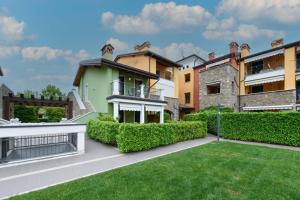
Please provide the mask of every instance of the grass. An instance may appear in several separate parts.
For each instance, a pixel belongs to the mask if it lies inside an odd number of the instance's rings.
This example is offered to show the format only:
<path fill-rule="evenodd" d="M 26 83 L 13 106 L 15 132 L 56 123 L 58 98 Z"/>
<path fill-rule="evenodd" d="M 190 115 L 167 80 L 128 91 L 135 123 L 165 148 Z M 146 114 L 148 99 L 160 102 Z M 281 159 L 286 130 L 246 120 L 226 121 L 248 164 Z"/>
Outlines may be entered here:
<path fill-rule="evenodd" d="M 274 199 L 278 200 L 285 199 L 300 199 L 300 152 L 245 145 L 222 142 L 220 143 L 213 143 L 172 154 L 125 167 L 89 177 L 84 178 L 64 184 L 55 186 L 39 191 L 30 193 L 12 198 L 13 199 L 53 199 L 57 200 L 62 199 L 103 199 L 107 200 L 112 199 L 200 199 L 251 199 L 255 200 L 262 199 Z"/>

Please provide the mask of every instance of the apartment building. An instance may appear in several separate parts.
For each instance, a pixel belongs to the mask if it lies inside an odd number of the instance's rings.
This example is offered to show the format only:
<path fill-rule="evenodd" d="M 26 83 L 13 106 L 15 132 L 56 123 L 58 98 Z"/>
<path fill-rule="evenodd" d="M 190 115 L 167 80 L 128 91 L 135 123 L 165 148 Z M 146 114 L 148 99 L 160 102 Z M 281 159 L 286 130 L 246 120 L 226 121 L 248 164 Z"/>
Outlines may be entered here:
<path fill-rule="evenodd" d="M 283 44 L 283 38 L 272 42 L 271 44 L 272 48 L 264 51 L 253 54 L 250 53 L 250 46 L 247 44 L 241 44 L 241 53 L 239 77 L 240 87 L 239 91 L 240 95 L 240 111 L 271 111 L 298 110 L 298 105 L 300 98 L 300 41 L 287 44 Z"/>

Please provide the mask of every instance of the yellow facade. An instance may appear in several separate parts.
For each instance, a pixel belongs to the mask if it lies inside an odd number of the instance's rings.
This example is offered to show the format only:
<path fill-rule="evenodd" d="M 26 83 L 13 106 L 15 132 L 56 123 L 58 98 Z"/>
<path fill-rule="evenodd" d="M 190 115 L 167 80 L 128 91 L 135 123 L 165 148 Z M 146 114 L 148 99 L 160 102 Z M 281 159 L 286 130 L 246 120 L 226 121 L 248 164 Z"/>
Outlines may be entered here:
<path fill-rule="evenodd" d="M 284 86 L 285 90 L 289 90 L 296 89 L 295 73 L 296 71 L 296 48 L 294 47 L 290 47 L 292 48 L 285 49 L 284 54 L 285 60 L 284 58 L 285 72 L 285 82 Z"/>
<path fill-rule="evenodd" d="M 190 68 L 186 69 L 179 71 L 179 103 L 182 105 L 191 106 L 189 107 L 194 107 L 194 72 L 193 68 Z M 186 104 L 185 99 L 185 93 L 190 93 L 190 103 L 188 104 Z M 185 81 L 185 75 L 188 75 L 186 74 L 190 74 L 190 81 L 188 82 Z"/>
<path fill-rule="evenodd" d="M 179 80 L 178 75 L 179 69 L 175 66 L 168 66 L 164 64 L 157 59 L 153 57 L 144 55 L 142 54 L 136 54 L 138 55 L 123 56 L 119 57 L 116 61 L 116 62 L 140 69 L 149 72 L 156 74 L 158 70 L 159 71 L 162 78 L 173 81 L 174 83 L 174 98 L 178 98 L 179 90 L 178 85 L 179 87 Z M 150 84 L 149 86 L 155 89 L 155 86 L 156 80 L 150 80 Z"/>

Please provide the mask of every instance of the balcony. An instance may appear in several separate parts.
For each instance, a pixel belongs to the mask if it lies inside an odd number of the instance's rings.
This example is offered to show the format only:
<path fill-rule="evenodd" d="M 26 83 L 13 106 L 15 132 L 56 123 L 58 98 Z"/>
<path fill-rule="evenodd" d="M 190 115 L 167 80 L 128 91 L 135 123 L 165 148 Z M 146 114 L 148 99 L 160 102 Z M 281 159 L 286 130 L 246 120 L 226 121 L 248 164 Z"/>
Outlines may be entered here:
<path fill-rule="evenodd" d="M 279 68 L 263 70 L 256 74 L 253 74 L 246 76 L 245 82 L 245 86 L 258 85 L 262 84 L 276 82 L 285 80 L 284 79 L 285 69 L 282 67 L 277 67 Z"/>
<path fill-rule="evenodd" d="M 130 84 L 122 82 L 118 80 L 116 80 L 112 82 L 112 93 L 113 97 L 114 95 L 132 98 L 139 98 L 153 100 L 159 100 L 164 101 L 164 90 L 162 89 L 156 89 L 152 88 L 150 89 L 143 84 L 139 85 Z"/>

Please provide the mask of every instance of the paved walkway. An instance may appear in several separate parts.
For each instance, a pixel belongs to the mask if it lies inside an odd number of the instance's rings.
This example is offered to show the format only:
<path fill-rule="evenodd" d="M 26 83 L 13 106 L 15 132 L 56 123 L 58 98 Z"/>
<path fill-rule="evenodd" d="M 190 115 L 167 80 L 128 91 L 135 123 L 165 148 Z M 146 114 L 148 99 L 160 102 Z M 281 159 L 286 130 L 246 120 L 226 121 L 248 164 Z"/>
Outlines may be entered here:
<path fill-rule="evenodd" d="M 82 155 L 79 155 L 62 158 L 58 158 L 50 160 L 45 160 L 33 163 L 29 163 L 15 166 L 9 166 L 0 168 L 0 199 L 6 198 L 10 196 L 40 189 L 72 180 L 106 171 L 128 165 L 146 160 L 168 154 L 208 143 L 216 140 L 216 137 L 210 135 L 205 138 L 182 142 L 142 152 L 125 154 L 120 153 L 116 148 L 86 139 L 86 153 Z"/>
<path fill-rule="evenodd" d="M 300 147 L 289 146 L 285 145 L 271 144 L 255 142 L 251 142 L 236 140 L 225 139 L 221 138 L 220 141 L 224 141 L 229 142 L 241 144 L 246 144 L 250 145 L 261 146 L 273 148 L 283 149 L 296 151 L 300 151 Z"/>

